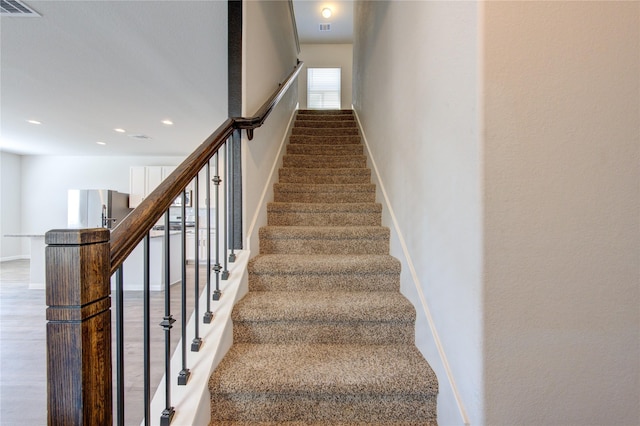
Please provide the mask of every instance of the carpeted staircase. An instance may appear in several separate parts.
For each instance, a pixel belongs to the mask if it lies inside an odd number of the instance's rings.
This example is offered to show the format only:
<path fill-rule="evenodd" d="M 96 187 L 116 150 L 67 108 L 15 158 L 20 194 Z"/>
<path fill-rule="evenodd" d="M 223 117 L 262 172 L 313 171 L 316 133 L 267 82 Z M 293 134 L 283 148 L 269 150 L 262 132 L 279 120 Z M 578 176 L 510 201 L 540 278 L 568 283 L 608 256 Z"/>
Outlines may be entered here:
<path fill-rule="evenodd" d="M 318 424 L 347 425 L 366 424 L 435 425 L 438 386 L 435 375 L 414 344 L 415 308 L 399 292 L 400 262 L 389 255 L 389 229 L 381 225 L 381 205 L 375 202 L 375 192 L 352 110 L 318 111 L 300 110 L 298 114 L 274 191 L 274 202 L 268 204 L 268 225 L 260 229 L 260 254 L 249 262 L 249 292 L 235 307 L 232 313 L 234 344 L 211 377 L 212 425 L 278 424 L 301 425 Z"/>

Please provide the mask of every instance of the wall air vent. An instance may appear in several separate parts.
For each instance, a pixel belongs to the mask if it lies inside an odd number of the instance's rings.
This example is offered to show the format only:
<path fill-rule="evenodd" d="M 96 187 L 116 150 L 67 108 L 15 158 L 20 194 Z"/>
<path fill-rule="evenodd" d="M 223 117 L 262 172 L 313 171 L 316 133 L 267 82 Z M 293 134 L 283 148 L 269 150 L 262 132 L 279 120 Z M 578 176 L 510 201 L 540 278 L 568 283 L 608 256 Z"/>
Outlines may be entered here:
<path fill-rule="evenodd" d="M 40 17 L 41 15 L 21 1 L 17 0 L 0 0 L 0 15 L 7 17 Z"/>
<path fill-rule="evenodd" d="M 319 31 L 322 32 L 327 32 L 331 31 L 331 23 L 320 23 L 319 26 Z"/>

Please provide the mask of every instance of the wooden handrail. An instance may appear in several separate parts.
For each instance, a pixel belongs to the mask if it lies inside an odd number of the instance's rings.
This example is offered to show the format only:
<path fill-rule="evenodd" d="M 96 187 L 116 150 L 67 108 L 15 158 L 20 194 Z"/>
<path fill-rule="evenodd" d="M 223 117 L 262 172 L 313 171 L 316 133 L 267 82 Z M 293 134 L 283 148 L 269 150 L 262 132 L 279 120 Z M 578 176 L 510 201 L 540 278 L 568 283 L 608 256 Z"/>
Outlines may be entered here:
<path fill-rule="evenodd" d="M 301 70 L 303 62 L 298 61 L 291 74 L 282 82 L 274 93 L 262 106 L 254 116 L 249 118 L 241 117 L 229 118 L 223 123 L 190 155 L 148 196 L 112 231 L 110 241 L 110 274 L 114 273 L 185 188 L 194 178 L 216 152 L 237 129 L 246 129 L 251 140 L 254 129 L 261 126 L 272 111 L 282 98 Z"/>
<path fill-rule="evenodd" d="M 253 136 L 253 130 L 262 125 L 268 116 L 280 101 L 288 89 L 295 80 L 301 70 L 304 63 L 299 60 L 291 74 L 280 84 L 278 89 L 260 108 L 253 117 L 246 118 L 244 117 L 239 117 L 233 118 L 235 127 L 239 129 L 246 129 L 247 131 L 249 140 L 251 140 Z"/>

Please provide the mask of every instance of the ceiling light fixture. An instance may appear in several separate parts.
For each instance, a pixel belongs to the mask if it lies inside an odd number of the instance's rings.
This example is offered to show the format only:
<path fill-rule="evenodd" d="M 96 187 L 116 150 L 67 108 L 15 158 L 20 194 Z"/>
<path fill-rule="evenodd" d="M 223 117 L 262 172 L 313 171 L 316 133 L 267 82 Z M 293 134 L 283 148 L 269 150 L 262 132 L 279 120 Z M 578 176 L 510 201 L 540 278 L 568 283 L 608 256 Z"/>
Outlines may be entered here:
<path fill-rule="evenodd" d="M 322 11 L 322 16 L 325 18 L 330 18 L 332 14 L 332 12 L 330 8 L 323 8 Z"/>
<path fill-rule="evenodd" d="M 39 121 L 37 120 L 33 120 L 31 119 L 26 121 L 29 122 L 27 123 L 38 125 L 43 124 Z"/>
<path fill-rule="evenodd" d="M 125 133 L 126 131 L 125 129 L 119 128 L 115 128 L 114 131 L 120 133 Z"/>
<path fill-rule="evenodd" d="M 162 124 L 169 126 L 173 125 L 174 124 L 171 120 L 165 119 L 166 120 L 162 120 Z"/>
<path fill-rule="evenodd" d="M 100 141 L 98 141 L 95 143 L 102 146 L 107 145 L 106 142 Z"/>

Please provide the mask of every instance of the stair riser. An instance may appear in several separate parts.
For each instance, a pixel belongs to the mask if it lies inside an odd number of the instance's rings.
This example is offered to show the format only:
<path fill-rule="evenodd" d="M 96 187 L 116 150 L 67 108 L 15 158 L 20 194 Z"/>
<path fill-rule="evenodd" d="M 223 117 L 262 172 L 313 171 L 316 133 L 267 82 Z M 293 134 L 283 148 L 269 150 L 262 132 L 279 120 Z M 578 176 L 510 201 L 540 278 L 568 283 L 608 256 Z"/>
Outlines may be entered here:
<path fill-rule="evenodd" d="M 370 169 L 356 168 L 337 169 L 305 168 L 280 168 L 279 173 L 280 183 L 286 183 L 287 180 L 303 182 L 308 179 L 319 179 L 319 181 L 309 183 L 326 184 L 331 183 L 348 184 L 352 182 L 345 182 L 351 178 L 358 181 L 352 184 L 365 183 L 370 183 L 371 177 Z M 342 182 L 331 182 L 331 179 L 338 180 Z"/>
<path fill-rule="evenodd" d="M 283 158 L 283 167 L 304 168 L 367 168 L 366 157 L 362 156 L 326 156 L 292 155 L 285 155 Z"/>
<path fill-rule="evenodd" d="M 355 135 L 359 135 L 357 128 L 344 128 L 340 129 L 326 128 L 315 128 L 293 127 L 292 130 L 292 135 L 330 136 L 340 136 Z"/>
<path fill-rule="evenodd" d="M 287 147 L 287 154 L 300 155 L 363 155 L 364 151 L 362 145 L 355 144 L 339 145 L 315 145 L 293 144 L 289 144 Z"/>
<path fill-rule="evenodd" d="M 426 398 L 422 396 L 406 395 L 368 395 L 366 400 L 353 395 L 284 395 L 280 394 L 232 395 L 221 395 L 212 393 L 211 399 L 216 408 L 212 414 L 212 424 L 219 420 L 229 420 L 259 422 L 285 422 L 292 419 L 302 422 L 323 422 L 327 424 L 338 422 L 364 422 L 378 425 L 383 422 L 394 424 L 398 422 L 413 422 L 417 425 L 427 425 L 432 421 L 435 425 L 436 396 Z"/>
<path fill-rule="evenodd" d="M 316 203 L 358 203 L 375 202 L 375 192 L 346 192 L 342 193 L 330 192 L 302 192 L 298 193 L 286 192 L 274 192 L 274 202 L 293 202 Z"/>
<path fill-rule="evenodd" d="M 389 254 L 389 239 L 344 239 L 340 240 L 324 239 L 299 239 L 295 238 L 287 239 L 273 239 L 260 237 L 260 253 L 265 254 Z"/>
<path fill-rule="evenodd" d="M 355 135 L 339 136 L 321 136 L 299 135 L 292 135 L 289 140 L 290 144 L 299 144 L 312 145 L 316 144 L 329 145 L 336 144 L 334 145 L 353 144 L 361 144 L 360 136 Z"/>
<path fill-rule="evenodd" d="M 310 323 L 298 322 L 247 322 L 233 320 L 233 338 L 235 343 L 275 343 L 279 344 L 296 343 L 310 343 L 369 344 L 373 345 L 386 344 L 414 344 L 415 327 L 413 322 L 398 323 L 354 322 L 341 323 L 337 322 L 328 322 L 324 324 L 316 322 Z"/>
<path fill-rule="evenodd" d="M 341 128 L 356 128 L 356 122 L 351 120 L 324 121 L 312 120 L 307 120 L 303 118 L 299 118 L 294 122 L 294 127 L 299 128 Z"/>
<path fill-rule="evenodd" d="M 371 182 L 370 176 L 333 176 L 329 175 L 313 176 L 285 176 L 287 175 L 279 177 L 279 183 L 289 183 L 312 184 L 367 184 Z"/>
<path fill-rule="evenodd" d="M 376 274 L 261 274 L 249 272 L 249 291 L 336 291 L 340 290 L 357 291 L 385 291 L 392 292 L 399 291 L 400 287 L 399 274 L 384 274 L 380 273 Z"/>
<path fill-rule="evenodd" d="M 323 120 L 331 121 L 342 120 L 351 121 L 355 121 L 355 116 L 348 114 L 325 114 L 321 115 L 300 113 L 296 117 L 297 120 L 306 120 L 325 121 Z"/>
<path fill-rule="evenodd" d="M 329 109 L 325 110 L 307 109 L 298 109 L 298 115 L 302 115 L 307 114 L 316 116 L 337 115 L 345 115 L 353 117 L 354 115 L 353 110 L 347 109 Z"/>
<path fill-rule="evenodd" d="M 381 226 L 381 213 L 318 213 L 296 212 L 268 212 L 268 225 L 277 226 Z"/>

